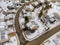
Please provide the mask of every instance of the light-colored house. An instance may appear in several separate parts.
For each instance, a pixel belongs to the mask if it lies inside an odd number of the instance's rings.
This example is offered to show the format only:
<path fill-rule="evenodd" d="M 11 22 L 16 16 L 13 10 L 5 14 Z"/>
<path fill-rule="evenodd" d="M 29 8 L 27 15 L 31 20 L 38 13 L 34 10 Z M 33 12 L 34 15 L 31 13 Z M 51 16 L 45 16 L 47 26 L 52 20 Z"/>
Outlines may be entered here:
<path fill-rule="evenodd" d="M 0 43 L 3 43 L 9 41 L 7 34 L 7 32 L 5 31 L 1 31 L 0 34 Z"/>
<path fill-rule="evenodd" d="M 5 15 L 0 13 L 0 22 L 3 22 L 5 19 Z"/>
<path fill-rule="evenodd" d="M 6 29 L 6 27 L 4 26 L 0 26 L 0 31 L 2 31 Z"/>
<path fill-rule="evenodd" d="M 6 22 L 0 22 L 0 26 L 6 26 L 7 25 Z"/>
<path fill-rule="evenodd" d="M 13 25 L 14 24 L 14 20 L 9 20 L 5 23 L 7 23 L 7 25 Z"/>

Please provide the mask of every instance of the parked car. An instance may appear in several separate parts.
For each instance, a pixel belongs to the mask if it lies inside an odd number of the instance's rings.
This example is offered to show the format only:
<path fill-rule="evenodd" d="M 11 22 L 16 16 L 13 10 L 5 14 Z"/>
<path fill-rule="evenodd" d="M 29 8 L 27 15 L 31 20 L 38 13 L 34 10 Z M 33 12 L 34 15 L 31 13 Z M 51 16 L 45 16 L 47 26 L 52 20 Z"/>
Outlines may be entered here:
<path fill-rule="evenodd" d="M 52 25 L 56 20 L 55 17 L 49 17 L 48 15 L 45 17 L 47 21 L 48 20 Z"/>

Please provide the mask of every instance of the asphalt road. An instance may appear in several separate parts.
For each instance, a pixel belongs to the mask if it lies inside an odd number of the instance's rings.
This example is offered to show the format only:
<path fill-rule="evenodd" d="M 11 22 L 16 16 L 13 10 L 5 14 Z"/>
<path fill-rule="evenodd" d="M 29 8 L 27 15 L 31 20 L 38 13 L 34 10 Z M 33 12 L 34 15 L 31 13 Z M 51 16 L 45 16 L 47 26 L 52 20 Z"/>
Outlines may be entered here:
<path fill-rule="evenodd" d="M 15 26 L 16 32 L 19 38 L 21 44 L 26 42 L 25 41 L 25 40 L 22 34 L 22 30 L 20 30 L 19 19 L 19 15 L 21 11 L 24 6 L 24 5 L 17 11 L 15 19 Z"/>
<path fill-rule="evenodd" d="M 26 4 L 30 4 L 31 2 L 27 3 L 26 3 L 20 8 L 19 9 L 16 14 L 15 19 L 15 26 L 16 32 L 19 38 L 20 42 L 21 45 L 25 45 L 28 41 L 25 40 L 23 36 L 22 31 L 20 28 L 19 21 L 19 15 L 22 10 Z"/>

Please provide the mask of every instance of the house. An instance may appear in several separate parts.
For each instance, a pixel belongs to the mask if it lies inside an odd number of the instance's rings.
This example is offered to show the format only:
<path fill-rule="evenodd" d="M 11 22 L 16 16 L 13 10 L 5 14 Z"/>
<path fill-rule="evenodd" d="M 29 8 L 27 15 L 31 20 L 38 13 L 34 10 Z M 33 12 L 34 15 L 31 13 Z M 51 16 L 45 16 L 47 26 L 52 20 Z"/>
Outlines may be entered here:
<path fill-rule="evenodd" d="M 0 14 L 0 22 L 3 22 L 5 19 L 5 15 L 1 13 Z"/>
<path fill-rule="evenodd" d="M 0 34 L 0 43 L 4 43 L 9 41 L 7 34 L 7 32 L 5 31 L 1 31 Z"/>

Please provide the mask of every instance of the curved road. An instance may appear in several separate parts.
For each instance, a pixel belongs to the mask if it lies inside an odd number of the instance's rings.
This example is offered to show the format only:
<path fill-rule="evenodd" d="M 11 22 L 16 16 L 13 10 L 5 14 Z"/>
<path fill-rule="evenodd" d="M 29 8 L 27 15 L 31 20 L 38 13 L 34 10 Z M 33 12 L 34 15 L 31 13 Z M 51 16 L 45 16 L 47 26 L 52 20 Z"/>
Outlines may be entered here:
<path fill-rule="evenodd" d="M 15 26 L 16 32 L 19 38 L 20 42 L 20 44 L 25 42 L 25 40 L 22 34 L 22 30 L 20 30 L 19 19 L 19 15 L 22 9 L 23 7 L 24 9 L 24 4 L 17 12 L 15 18 Z"/>
<path fill-rule="evenodd" d="M 60 31 L 60 25 L 48 32 L 36 39 L 30 42 L 26 41 L 23 36 L 22 34 L 22 30 L 20 30 L 19 19 L 19 15 L 22 10 L 26 4 L 29 4 L 27 3 L 23 5 L 17 12 L 15 18 L 15 26 L 16 32 L 18 35 L 20 42 L 21 45 L 37 45 L 41 44 L 44 40 L 48 38 L 57 32 Z M 30 1 L 29 3 L 31 3 Z"/>
<path fill-rule="evenodd" d="M 20 7 L 16 14 L 15 19 L 15 26 L 16 32 L 19 38 L 20 42 L 21 45 L 25 45 L 28 41 L 25 40 L 22 33 L 22 30 L 20 30 L 19 19 L 19 15 L 22 10 L 23 9 L 25 5 L 32 3 L 30 1 L 29 3 L 25 3 L 21 8 Z"/>

